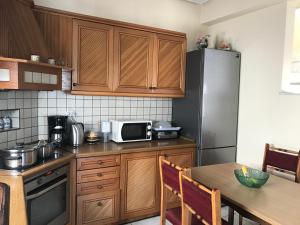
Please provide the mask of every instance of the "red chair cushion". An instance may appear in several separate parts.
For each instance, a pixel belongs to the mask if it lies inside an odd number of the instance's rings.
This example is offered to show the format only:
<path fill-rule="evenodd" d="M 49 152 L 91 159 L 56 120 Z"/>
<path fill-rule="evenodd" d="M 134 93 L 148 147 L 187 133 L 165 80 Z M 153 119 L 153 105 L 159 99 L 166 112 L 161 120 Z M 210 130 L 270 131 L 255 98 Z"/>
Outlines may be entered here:
<path fill-rule="evenodd" d="M 163 162 L 162 167 L 163 182 L 169 186 L 177 192 L 180 193 L 179 175 L 179 170 Z"/>
<path fill-rule="evenodd" d="M 199 188 L 192 183 L 185 179 L 183 179 L 182 182 L 182 193 L 183 201 L 188 205 L 195 211 L 197 215 L 199 215 L 206 221 L 210 224 L 212 223 L 212 212 L 211 195 L 203 190 Z"/>
<path fill-rule="evenodd" d="M 297 170 L 298 160 L 298 156 L 294 155 L 287 154 L 274 151 L 267 151 L 266 154 L 265 160 L 265 164 L 271 166 L 290 171 L 296 172 Z"/>
<path fill-rule="evenodd" d="M 181 225 L 181 207 L 177 207 L 177 208 L 168 209 L 166 213 L 166 219 L 174 225 Z"/>

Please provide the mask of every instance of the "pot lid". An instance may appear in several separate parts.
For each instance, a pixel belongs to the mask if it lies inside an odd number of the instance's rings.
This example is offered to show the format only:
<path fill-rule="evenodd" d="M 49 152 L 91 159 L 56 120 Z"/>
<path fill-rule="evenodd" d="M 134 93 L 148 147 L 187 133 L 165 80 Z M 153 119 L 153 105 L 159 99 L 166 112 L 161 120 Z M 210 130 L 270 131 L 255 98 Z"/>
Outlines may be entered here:
<path fill-rule="evenodd" d="M 31 143 L 26 143 L 28 144 L 21 143 L 17 143 L 14 147 L 2 150 L 1 151 L 12 153 L 23 152 L 27 152 L 36 150 L 38 147 L 38 142 L 35 142 Z"/>

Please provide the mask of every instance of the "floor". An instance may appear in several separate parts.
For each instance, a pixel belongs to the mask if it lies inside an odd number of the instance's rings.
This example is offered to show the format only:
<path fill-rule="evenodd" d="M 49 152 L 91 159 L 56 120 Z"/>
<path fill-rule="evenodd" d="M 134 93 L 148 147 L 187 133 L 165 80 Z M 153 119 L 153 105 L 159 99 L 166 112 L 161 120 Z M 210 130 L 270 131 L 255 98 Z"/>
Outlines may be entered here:
<path fill-rule="evenodd" d="M 159 217 L 158 215 L 157 217 L 155 217 L 139 221 L 127 224 L 125 225 L 158 225 L 160 224 Z M 228 209 L 227 207 L 223 207 L 222 210 L 222 217 L 227 220 L 228 216 Z M 251 221 L 246 219 L 243 219 L 243 225 L 257 225 L 257 223 Z M 234 221 L 234 225 L 238 225 L 238 215 L 239 214 L 235 213 Z M 167 222 L 167 225 L 172 225 L 171 223 Z"/>

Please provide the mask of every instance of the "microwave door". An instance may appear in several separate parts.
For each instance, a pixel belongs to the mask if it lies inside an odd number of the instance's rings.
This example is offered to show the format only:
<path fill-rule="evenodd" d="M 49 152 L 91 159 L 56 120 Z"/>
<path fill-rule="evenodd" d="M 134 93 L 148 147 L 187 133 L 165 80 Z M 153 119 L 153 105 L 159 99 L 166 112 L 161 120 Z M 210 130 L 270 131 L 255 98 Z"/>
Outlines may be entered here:
<path fill-rule="evenodd" d="M 145 123 L 124 123 L 122 127 L 121 134 L 123 141 L 131 141 L 142 140 L 146 140 L 147 138 L 147 124 Z"/>

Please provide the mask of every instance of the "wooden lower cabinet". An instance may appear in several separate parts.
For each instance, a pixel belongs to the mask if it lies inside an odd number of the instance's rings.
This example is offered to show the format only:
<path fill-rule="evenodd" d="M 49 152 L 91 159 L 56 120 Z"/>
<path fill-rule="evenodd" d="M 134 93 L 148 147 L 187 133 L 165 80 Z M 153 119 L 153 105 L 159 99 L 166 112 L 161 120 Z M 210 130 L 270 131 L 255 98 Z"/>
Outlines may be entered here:
<path fill-rule="evenodd" d="M 77 197 L 77 224 L 80 225 L 86 224 L 89 225 L 101 225 L 114 223 L 119 221 L 119 211 L 120 193 L 119 189 L 114 191 L 109 191 L 93 194 L 85 195 Z"/>
<path fill-rule="evenodd" d="M 121 219 L 124 220 L 146 216 L 155 213 L 159 211 L 159 180 L 158 157 L 159 151 L 153 151 L 155 152 L 137 153 L 127 154 L 121 155 L 121 174 L 120 178 L 121 198 Z"/>
<path fill-rule="evenodd" d="M 179 166 L 185 168 L 189 168 L 195 165 L 195 158 L 194 160 L 195 149 L 193 148 L 186 148 L 182 149 L 174 149 L 170 150 L 162 151 L 162 156 L 163 154 L 166 158 L 166 159 Z"/>
<path fill-rule="evenodd" d="M 167 150 L 131 153 L 118 155 L 93 157 L 87 158 L 77 159 L 77 221 L 77 225 L 97 225 L 118 224 L 148 217 L 159 213 L 160 203 L 160 189 L 159 166 L 159 155 L 165 155 L 166 159 L 182 167 L 190 167 L 194 166 L 194 160 L 195 148 L 179 148 Z M 180 205 L 179 200 L 170 195 L 170 199 L 168 207 L 175 207 Z M 79 169 L 100 167 L 106 165 L 109 167 L 94 169 L 78 170 Z"/>

